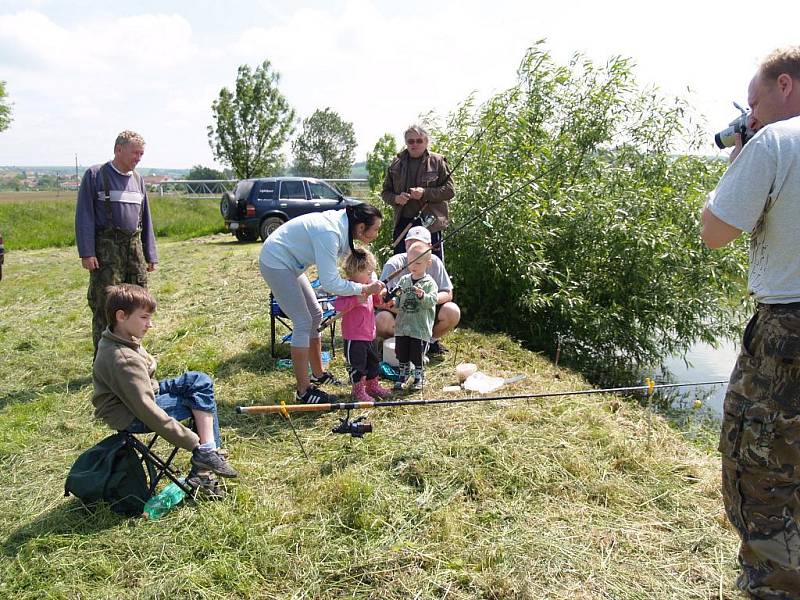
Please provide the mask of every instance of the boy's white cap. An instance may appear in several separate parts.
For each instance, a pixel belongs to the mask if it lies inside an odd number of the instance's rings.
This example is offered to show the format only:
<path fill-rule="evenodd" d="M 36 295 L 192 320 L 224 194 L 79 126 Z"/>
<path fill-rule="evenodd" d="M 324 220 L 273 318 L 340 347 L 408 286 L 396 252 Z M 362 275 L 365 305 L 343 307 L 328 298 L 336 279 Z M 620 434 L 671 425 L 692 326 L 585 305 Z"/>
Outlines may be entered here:
<path fill-rule="evenodd" d="M 415 226 L 410 229 L 405 237 L 405 241 L 416 240 L 421 241 L 429 245 L 431 244 L 431 237 L 430 233 L 428 229 L 422 226 Z"/>

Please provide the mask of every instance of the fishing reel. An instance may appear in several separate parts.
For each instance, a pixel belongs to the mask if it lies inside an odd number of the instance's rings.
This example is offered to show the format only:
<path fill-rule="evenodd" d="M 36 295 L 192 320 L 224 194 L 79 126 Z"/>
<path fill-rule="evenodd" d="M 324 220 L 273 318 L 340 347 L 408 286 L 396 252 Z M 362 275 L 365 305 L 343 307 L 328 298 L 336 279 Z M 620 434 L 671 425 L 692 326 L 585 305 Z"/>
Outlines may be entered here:
<path fill-rule="evenodd" d="M 436 220 L 436 216 L 432 214 L 428 213 L 420 216 L 421 226 L 427 229 L 431 228 L 429 227 L 434 224 Z"/>
<path fill-rule="evenodd" d="M 372 424 L 365 421 L 367 415 L 362 415 L 351 421 L 350 418 L 350 412 L 348 409 L 346 416 L 339 418 L 339 425 L 338 425 L 332 429 L 332 433 L 350 435 L 355 438 L 362 438 L 366 434 L 372 432 Z"/>
<path fill-rule="evenodd" d="M 399 296 L 402 290 L 398 285 L 389 293 L 388 288 L 384 291 L 382 295 L 382 299 L 384 303 L 388 303 Z"/>

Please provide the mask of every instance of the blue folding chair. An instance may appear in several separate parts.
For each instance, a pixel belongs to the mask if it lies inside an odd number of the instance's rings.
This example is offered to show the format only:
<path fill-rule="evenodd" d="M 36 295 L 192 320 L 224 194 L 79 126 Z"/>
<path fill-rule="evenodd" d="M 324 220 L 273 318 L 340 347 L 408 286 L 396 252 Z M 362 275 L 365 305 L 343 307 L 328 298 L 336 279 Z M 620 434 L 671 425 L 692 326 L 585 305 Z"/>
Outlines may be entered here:
<path fill-rule="evenodd" d="M 270 306 L 270 325 L 271 355 L 275 358 L 276 332 L 276 322 L 280 323 L 290 331 L 280 338 L 281 343 L 290 343 L 292 336 L 292 331 L 291 322 L 286 314 L 283 312 L 271 291 L 269 296 Z M 316 290 L 317 300 L 323 312 L 322 318 L 324 320 L 334 315 L 336 311 L 333 307 L 333 302 L 337 297 L 334 295 L 330 295 L 321 290 L 319 278 L 311 282 L 312 288 Z M 328 326 L 330 333 L 330 339 L 331 355 L 335 358 L 335 339 L 336 321 L 332 319 Z"/>

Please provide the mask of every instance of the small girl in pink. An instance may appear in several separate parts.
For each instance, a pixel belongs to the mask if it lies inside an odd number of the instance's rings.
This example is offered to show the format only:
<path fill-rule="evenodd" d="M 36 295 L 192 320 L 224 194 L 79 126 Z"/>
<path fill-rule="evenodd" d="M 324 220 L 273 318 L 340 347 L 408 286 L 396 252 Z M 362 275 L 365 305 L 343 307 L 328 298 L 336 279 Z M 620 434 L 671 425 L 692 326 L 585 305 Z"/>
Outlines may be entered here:
<path fill-rule="evenodd" d="M 373 396 L 379 398 L 391 396 L 390 390 L 382 387 L 378 381 L 380 359 L 374 342 L 376 334 L 374 304 L 382 302 L 379 295 L 363 296 L 339 296 L 333 303 L 336 311 L 342 314 L 342 335 L 344 342 L 345 355 L 349 368 L 353 400 L 363 402 L 369 402 L 374 400 Z M 344 263 L 345 276 L 350 280 L 359 283 L 368 284 L 375 280 L 376 259 L 372 253 L 365 249 L 350 253 Z"/>

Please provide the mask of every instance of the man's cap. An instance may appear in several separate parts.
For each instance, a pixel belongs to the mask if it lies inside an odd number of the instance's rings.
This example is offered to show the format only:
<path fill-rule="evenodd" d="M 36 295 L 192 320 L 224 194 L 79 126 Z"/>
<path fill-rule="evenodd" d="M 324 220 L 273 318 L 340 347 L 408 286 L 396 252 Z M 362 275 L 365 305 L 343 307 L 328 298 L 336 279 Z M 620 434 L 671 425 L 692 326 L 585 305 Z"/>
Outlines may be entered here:
<path fill-rule="evenodd" d="M 428 229 L 424 227 L 420 226 L 415 226 L 410 229 L 405 237 L 405 241 L 416 240 L 421 241 L 431 246 L 431 235 Z"/>

